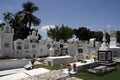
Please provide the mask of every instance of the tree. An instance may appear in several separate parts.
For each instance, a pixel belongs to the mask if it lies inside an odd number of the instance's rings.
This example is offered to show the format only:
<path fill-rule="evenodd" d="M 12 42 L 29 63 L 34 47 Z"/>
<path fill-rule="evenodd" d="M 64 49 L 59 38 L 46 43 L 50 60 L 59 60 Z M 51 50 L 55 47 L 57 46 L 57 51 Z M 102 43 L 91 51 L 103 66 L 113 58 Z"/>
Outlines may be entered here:
<path fill-rule="evenodd" d="M 67 26 L 62 25 L 61 27 L 57 26 L 54 28 L 49 28 L 51 29 L 47 31 L 48 38 L 49 37 L 50 37 L 55 40 L 60 41 L 58 40 L 63 39 L 66 43 L 67 39 L 70 39 L 71 38 L 73 34 L 73 30 Z"/>
<path fill-rule="evenodd" d="M 117 31 L 116 34 L 118 44 L 119 42 L 120 44 L 120 31 Z"/>
<path fill-rule="evenodd" d="M 101 31 L 96 31 L 94 35 L 95 35 L 96 41 L 98 41 L 102 42 L 103 36 L 103 32 Z M 106 35 L 106 39 L 107 41 L 105 42 L 109 43 L 110 41 L 110 36 L 108 32 L 106 32 L 105 35 Z"/>
<path fill-rule="evenodd" d="M 18 12 L 14 14 L 9 12 L 7 12 L 3 14 L 4 16 L 4 20 L 6 23 L 6 20 L 9 20 L 9 24 L 13 27 L 11 28 L 14 28 L 14 39 L 13 40 L 19 39 L 23 39 L 27 37 L 29 34 L 30 29 L 27 27 L 23 27 L 25 26 L 20 25 L 19 21 L 21 12 L 19 10 Z"/>
<path fill-rule="evenodd" d="M 102 42 L 103 34 L 103 32 L 101 31 L 96 31 L 95 34 L 96 41 L 98 41 Z"/>
<path fill-rule="evenodd" d="M 108 32 L 106 32 L 106 38 L 108 44 L 110 41 L 110 36 Z"/>
<path fill-rule="evenodd" d="M 14 19 L 14 14 L 13 14 L 9 12 L 5 12 L 7 13 L 3 13 L 4 17 L 4 19 L 5 23 L 8 19 L 9 20 L 9 24 L 12 25 L 13 17 Z"/>
<path fill-rule="evenodd" d="M 6 24 L 4 23 L 0 23 L 0 27 L 4 26 Z"/>
<path fill-rule="evenodd" d="M 37 8 L 33 3 L 29 2 L 25 3 L 23 3 L 23 11 L 19 11 L 14 14 L 9 12 L 7 12 L 3 14 L 4 16 L 4 21 L 9 20 L 9 24 L 13 27 L 11 28 L 14 28 L 14 39 L 13 40 L 19 39 L 23 39 L 27 37 L 28 36 L 30 31 L 32 31 L 31 28 L 31 23 L 35 25 L 39 25 L 40 23 L 40 19 L 39 19 L 33 15 L 31 14 L 34 12 L 38 10 L 38 6 Z M 39 33 L 39 39 L 41 39 L 41 35 Z M 0 24 L 0 26 L 3 26 L 5 24 Z M 29 27 L 27 27 L 27 26 L 29 22 Z"/>
<path fill-rule="evenodd" d="M 74 29 L 74 32 L 77 37 L 78 38 L 80 39 L 78 40 L 89 40 L 91 38 L 90 31 L 90 30 L 85 27 L 79 27 L 78 29 Z"/>
<path fill-rule="evenodd" d="M 20 23 L 26 27 L 27 27 L 27 24 L 30 29 L 32 24 L 35 26 L 38 26 L 40 23 L 42 21 L 32 14 L 38 10 L 40 9 L 31 2 L 25 2 L 27 3 L 23 3 L 22 8 L 23 6 L 23 10 L 21 12 L 21 16 L 20 14 L 21 17 L 19 21 Z"/>
<path fill-rule="evenodd" d="M 4 17 L 4 21 L 8 20 L 12 20 L 14 15 L 12 13 L 8 12 L 4 13 L 3 12 Z"/>
<path fill-rule="evenodd" d="M 101 31 L 90 31 L 92 30 L 85 28 L 87 27 L 79 27 L 78 29 L 74 29 L 74 33 L 77 37 L 78 38 L 80 39 L 78 40 L 87 40 L 87 41 L 91 38 L 96 38 L 96 41 L 98 41 L 102 42 L 103 34 L 103 32 Z M 110 40 L 110 35 L 107 33 L 106 32 L 106 37 L 108 43 Z"/>
<path fill-rule="evenodd" d="M 54 30 L 53 28 L 50 28 L 50 30 L 47 30 L 47 35 L 50 37 L 55 40 L 55 38 L 58 42 L 60 38 L 59 39 L 60 35 L 60 30 L 59 26 L 55 26 Z"/>

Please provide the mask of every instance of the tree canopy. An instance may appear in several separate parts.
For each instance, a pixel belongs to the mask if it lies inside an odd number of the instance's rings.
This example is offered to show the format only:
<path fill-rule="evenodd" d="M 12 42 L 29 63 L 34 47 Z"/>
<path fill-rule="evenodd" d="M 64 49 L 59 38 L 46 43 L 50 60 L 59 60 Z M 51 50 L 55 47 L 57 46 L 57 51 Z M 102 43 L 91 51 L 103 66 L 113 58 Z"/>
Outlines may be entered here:
<path fill-rule="evenodd" d="M 40 9 L 31 2 L 25 2 L 27 3 L 23 3 L 22 7 L 23 9 L 23 10 L 19 12 L 21 12 L 19 22 L 26 27 L 27 27 L 27 24 L 30 29 L 32 24 L 35 26 L 38 26 L 40 24 L 41 20 L 32 14 L 38 10 Z"/>
<path fill-rule="evenodd" d="M 22 8 L 23 6 L 23 10 L 21 10 L 15 13 L 15 14 L 8 12 L 7 12 L 3 14 L 4 16 L 4 20 L 6 23 L 6 20 L 9 20 L 9 24 L 13 27 L 11 28 L 14 28 L 14 40 L 18 39 L 22 39 L 26 38 L 29 34 L 30 31 L 32 31 L 31 26 L 32 23 L 34 26 L 38 26 L 40 23 L 41 22 L 40 19 L 34 16 L 33 13 L 39 9 L 37 6 L 36 6 L 31 2 L 25 2 L 27 3 L 23 3 Z M 4 23 L 0 24 L 0 26 L 1 26 L 5 25 L 3 24 Z M 39 33 L 39 38 L 40 40 L 41 36 Z"/>
<path fill-rule="evenodd" d="M 103 34 L 103 32 L 101 31 L 92 31 L 89 29 L 85 27 L 79 27 L 78 29 L 74 29 L 74 32 L 78 39 L 79 37 L 79 40 L 87 40 L 87 41 L 91 38 L 96 38 L 96 40 L 102 42 Z M 110 36 L 107 32 L 106 35 L 107 42 L 111 41 L 110 40 Z"/>
<path fill-rule="evenodd" d="M 63 39 L 66 43 L 67 39 L 70 39 L 71 38 L 73 34 L 73 30 L 67 26 L 62 25 L 61 27 L 57 26 L 54 27 L 56 28 L 49 28 L 51 29 L 47 31 L 48 38 L 49 37 L 50 37 L 55 40 L 60 41 L 58 40 Z"/>
<path fill-rule="evenodd" d="M 117 31 L 116 36 L 117 34 L 116 38 L 117 36 L 117 42 L 119 42 L 120 44 L 120 31 Z"/>
<path fill-rule="evenodd" d="M 78 40 L 89 40 L 91 38 L 90 31 L 90 30 L 85 27 L 79 27 L 78 29 L 74 29 L 74 32 L 77 37 L 78 38 L 80 39 Z"/>

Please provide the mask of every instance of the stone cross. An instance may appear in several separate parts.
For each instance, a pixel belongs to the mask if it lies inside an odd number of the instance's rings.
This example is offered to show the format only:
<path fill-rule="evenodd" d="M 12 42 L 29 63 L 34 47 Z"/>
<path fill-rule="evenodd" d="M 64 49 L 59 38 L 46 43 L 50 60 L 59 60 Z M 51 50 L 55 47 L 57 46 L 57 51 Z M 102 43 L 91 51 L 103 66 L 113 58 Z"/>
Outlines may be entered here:
<path fill-rule="evenodd" d="M 11 21 L 7 19 L 6 22 L 6 26 L 10 26 L 9 22 Z"/>
<path fill-rule="evenodd" d="M 106 33 L 104 29 L 103 33 L 103 37 L 102 41 L 105 42 L 106 42 L 106 34 L 104 33 Z"/>

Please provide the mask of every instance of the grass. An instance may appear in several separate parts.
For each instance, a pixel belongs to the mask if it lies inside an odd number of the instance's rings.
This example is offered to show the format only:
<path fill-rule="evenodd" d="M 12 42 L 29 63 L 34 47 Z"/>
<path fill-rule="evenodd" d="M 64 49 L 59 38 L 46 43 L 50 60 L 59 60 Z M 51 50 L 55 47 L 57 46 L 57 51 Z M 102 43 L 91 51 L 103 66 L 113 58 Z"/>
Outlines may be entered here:
<path fill-rule="evenodd" d="M 49 66 L 44 63 L 43 64 L 39 64 L 35 65 L 35 68 L 38 68 L 43 67 L 50 70 L 57 70 L 61 69 L 66 68 L 66 66 L 62 66 L 64 67 L 62 68 L 59 66 Z"/>
<path fill-rule="evenodd" d="M 120 80 L 120 64 L 118 64 L 116 69 L 111 72 L 109 72 L 102 74 L 96 74 L 90 73 L 86 71 L 82 72 L 79 72 L 75 74 L 71 74 L 71 77 L 76 77 L 80 78 L 84 80 Z M 42 64 L 35 65 L 35 68 L 39 68 L 42 67 L 46 68 L 50 70 L 56 70 L 63 69 L 59 66 L 55 66 L 51 67 L 53 66 L 48 66 L 44 63 Z M 63 68 L 68 68 L 65 66 L 63 66 Z"/>
<path fill-rule="evenodd" d="M 75 74 L 71 75 L 72 76 L 80 78 L 86 80 L 120 80 L 120 65 L 117 65 L 117 66 L 116 70 L 113 71 L 108 73 L 100 74 L 94 74 L 86 72 L 79 72 Z"/>

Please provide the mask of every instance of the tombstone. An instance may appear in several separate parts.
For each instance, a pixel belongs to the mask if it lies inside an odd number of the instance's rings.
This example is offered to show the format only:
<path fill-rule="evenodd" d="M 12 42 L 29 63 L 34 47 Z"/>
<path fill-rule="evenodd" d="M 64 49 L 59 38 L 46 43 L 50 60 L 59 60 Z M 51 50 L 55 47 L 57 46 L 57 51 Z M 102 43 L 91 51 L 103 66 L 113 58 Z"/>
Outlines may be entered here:
<path fill-rule="evenodd" d="M 49 55 L 51 56 L 55 56 L 55 50 L 53 46 L 53 44 L 51 44 L 51 47 L 49 49 Z"/>
<path fill-rule="evenodd" d="M 89 41 L 91 47 L 95 47 L 95 43 L 96 39 L 95 38 L 91 38 Z"/>
<path fill-rule="evenodd" d="M 102 42 L 100 49 L 99 47 L 98 56 L 98 61 L 112 61 L 112 51 L 110 51 L 108 45 L 106 43 L 106 39 L 105 32 L 103 32 L 103 40 L 102 38 L 103 44 Z"/>
<path fill-rule="evenodd" d="M 75 55 L 74 58 L 75 61 L 79 61 L 84 59 L 83 52 L 83 50 L 80 46 L 77 50 Z"/>
<path fill-rule="evenodd" d="M 98 60 L 101 61 L 112 61 L 112 52 L 110 51 L 98 51 Z"/>

